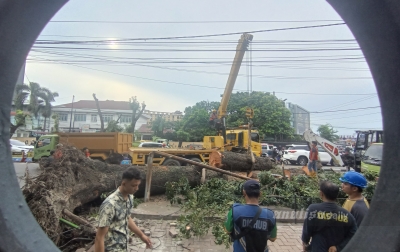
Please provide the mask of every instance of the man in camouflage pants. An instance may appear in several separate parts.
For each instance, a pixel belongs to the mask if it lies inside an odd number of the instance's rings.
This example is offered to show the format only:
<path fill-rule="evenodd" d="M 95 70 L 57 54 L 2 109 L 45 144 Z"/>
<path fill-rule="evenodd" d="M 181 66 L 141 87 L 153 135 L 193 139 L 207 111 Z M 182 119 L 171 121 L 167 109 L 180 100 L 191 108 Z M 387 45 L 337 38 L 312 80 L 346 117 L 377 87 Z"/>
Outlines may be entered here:
<path fill-rule="evenodd" d="M 151 248 L 152 246 L 150 239 L 139 229 L 133 221 L 130 215 L 133 205 L 133 194 L 138 190 L 141 179 L 140 171 L 136 168 L 128 168 L 122 175 L 122 181 L 118 189 L 106 198 L 100 207 L 98 227 L 95 242 L 95 252 L 126 252 L 128 248 L 129 230 L 139 237 L 146 244 L 146 248 Z"/>

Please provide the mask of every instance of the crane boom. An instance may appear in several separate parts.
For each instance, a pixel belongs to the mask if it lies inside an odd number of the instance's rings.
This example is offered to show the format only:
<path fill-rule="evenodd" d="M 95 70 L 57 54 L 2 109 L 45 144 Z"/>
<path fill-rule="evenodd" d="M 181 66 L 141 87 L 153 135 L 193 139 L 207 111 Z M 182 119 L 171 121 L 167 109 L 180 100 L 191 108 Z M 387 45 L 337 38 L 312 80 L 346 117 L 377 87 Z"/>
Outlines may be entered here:
<path fill-rule="evenodd" d="M 332 157 L 333 161 L 336 165 L 342 166 L 345 164 L 344 163 L 340 155 L 338 147 L 333 143 L 328 140 L 323 138 L 316 134 L 310 129 L 308 129 L 303 133 L 304 139 L 310 143 L 310 144 L 314 141 L 315 141 Z"/>
<path fill-rule="evenodd" d="M 235 84 L 245 52 L 248 48 L 249 43 L 253 40 L 253 35 L 246 33 L 244 33 L 239 40 L 237 45 L 236 52 L 233 63 L 232 64 L 229 76 L 226 85 L 224 93 L 222 97 L 220 105 L 218 111 L 218 118 L 221 119 L 225 118 L 227 113 L 227 106 Z"/>

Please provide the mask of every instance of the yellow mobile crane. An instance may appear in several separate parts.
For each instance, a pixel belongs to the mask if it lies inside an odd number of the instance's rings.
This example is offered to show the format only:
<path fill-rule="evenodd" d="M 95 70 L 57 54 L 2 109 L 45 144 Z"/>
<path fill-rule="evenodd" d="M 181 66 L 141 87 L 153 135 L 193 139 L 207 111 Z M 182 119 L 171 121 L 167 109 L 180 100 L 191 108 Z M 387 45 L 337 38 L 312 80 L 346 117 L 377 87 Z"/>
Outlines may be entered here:
<path fill-rule="evenodd" d="M 169 149 L 159 149 L 155 148 L 151 149 L 145 148 L 130 148 L 132 160 L 132 164 L 137 165 L 146 165 L 148 161 L 149 153 L 153 151 L 159 151 L 194 161 L 199 162 L 209 162 L 211 153 L 213 148 L 217 148 L 221 151 L 229 151 L 246 152 L 250 149 L 257 156 L 261 156 L 261 147 L 259 133 L 255 130 L 251 128 L 251 124 L 233 129 L 226 128 L 226 124 L 225 119 L 227 115 L 227 107 L 244 55 L 253 36 L 245 33 L 241 37 L 236 49 L 236 53 L 225 89 L 218 112 L 214 111 L 210 118 L 212 123 L 216 128 L 218 132 L 218 136 L 205 136 L 203 140 L 203 150 Z M 175 160 L 164 156 L 154 155 L 152 161 L 154 166 L 162 165 L 169 166 L 175 166 L 188 165 L 183 161 Z M 248 109 L 246 116 L 252 119 L 252 110 Z M 252 159 L 255 157 L 252 154 Z"/>
<path fill-rule="evenodd" d="M 228 129 L 226 125 L 227 108 L 240 68 L 245 52 L 248 48 L 249 43 L 253 40 L 253 35 L 244 33 L 241 37 L 237 45 L 235 57 L 232 64 L 230 72 L 218 111 L 213 111 L 210 117 L 210 123 L 215 126 L 219 136 L 205 136 L 203 139 L 203 147 L 206 149 L 218 148 L 222 151 L 229 151 L 246 152 L 250 146 L 255 155 L 260 156 L 262 152 L 261 149 L 260 139 L 258 131 L 253 129 L 249 130 L 250 125 L 242 126 L 238 128 Z M 252 116 L 252 111 L 250 108 L 246 114 L 250 119 Z"/>

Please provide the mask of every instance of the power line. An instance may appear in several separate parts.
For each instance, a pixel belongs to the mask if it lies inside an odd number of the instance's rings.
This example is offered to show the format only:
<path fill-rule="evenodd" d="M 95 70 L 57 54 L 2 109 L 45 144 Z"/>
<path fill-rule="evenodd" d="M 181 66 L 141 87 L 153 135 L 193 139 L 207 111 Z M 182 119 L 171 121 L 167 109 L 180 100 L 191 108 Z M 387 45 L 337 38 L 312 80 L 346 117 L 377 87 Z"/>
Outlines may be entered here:
<path fill-rule="evenodd" d="M 346 116 L 348 117 L 330 118 L 332 117 L 327 118 L 323 119 L 325 118 L 319 119 L 313 119 L 313 121 L 320 121 L 329 119 L 330 120 L 343 119 L 347 119 L 350 117 Z M 381 114 L 381 112 L 377 112 L 375 113 L 371 113 L 359 115 L 352 115 L 351 118 L 356 117 L 364 116 L 368 115 Z"/>
<path fill-rule="evenodd" d="M 272 79 L 290 80 L 294 79 L 296 80 L 300 79 L 307 80 L 323 80 L 327 81 L 344 80 L 369 80 L 372 78 L 370 77 L 324 77 L 302 76 L 277 76 L 255 75 L 251 75 L 255 78 Z M 194 72 L 211 74 L 224 75 L 229 75 L 225 73 L 211 72 L 204 71 L 188 70 L 171 68 L 169 67 L 153 66 L 143 65 L 145 64 L 130 63 L 130 65 L 134 65 L 144 67 L 156 68 L 168 70 L 172 70 L 188 72 Z M 78 66 L 84 68 L 86 68 L 80 65 L 77 65 L 77 62 L 75 62 L 74 63 L 56 60 L 48 59 L 44 59 L 39 57 L 33 56 L 30 57 L 36 58 L 34 57 L 41 59 L 44 63 L 48 62 L 60 64 L 64 64 Z M 86 67 L 87 69 L 91 69 L 97 71 L 102 71 L 100 70 Z M 110 72 L 108 73 L 112 73 L 114 72 Z M 242 76 L 244 75 L 240 75 L 238 76 Z"/>
<path fill-rule="evenodd" d="M 279 92 L 273 91 L 276 93 L 284 94 L 301 95 L 315 95 L 338 96 L 355 96 L 353 95 L 363 96 L 374 95 L 375 93 L 361 93 L 356 94 L 342 93 L 299 93 L 283 92 Z"/>
<path fill-rule="evenodd" d="M 351 118 L 356 117 L 364 116 L 369 115 L 381 114 L 381 112 L 377 112 L 375 113 L 371 113 L 359 115 L 352 115 Z M 346 116 L 344 117 L 337 117 L 331 118 L 332 117 L 327 118 L 330 120 L 343 119 L 347 119 L 350 117 Z M 325 119 L 323 118 L 319 119 L 313 119 L 313 121 L 319 121 L 326 120 L 326 117 Z"/>
<path fill-rule="evenodd" d="M 24 73 L 24 74 L 27 79 L 29 83 L 31 82 L 28 77 L 26 73 Z"/>
<path fill-rule="evenodd" d="M 342 20 L 242 20 L 238 21 L 234 20 L 206 21 L 117 21 L 95 20 L 54 20 L 49 23 L 100 23 L 123 24 L 198 24 L 221 23 L 295 23 L 318 22 L 342 22 Z"/>
<path fill-rule="evenodd" d="M 77 67 L 91 70 L 101 72 L 112 74 L 129 77 L 159 82 L 173 84 L 189 86 L 205 88 L 218 89 L 225 89 L 225 87 L 221 87 L 209 86 L 200 85 L 185 83 L 168 81 L 143 77 L 125 74 L 119 73 L 103 70 L 87 67 L 69 63 L 61 63 L 64 64 L 69 65 Z M 236 91 L 240 91 L 244 92 L 247 90 L 233 89 Z M 368 95 L 366 94 L 352 94 L 355 95 Z M 35 57 L 40 59 L 40 57 L 35 56 L 31 56 Z M 282 92 L 274 92 L 277 93 L 284 93 Z M 343 94 L 346 95 L 351 95 L 349 94 Z M 262 92 L 266 92 L 264 91 L 259 91 Z M 340 94 L 335 94 L 338 95 L 342 95 Z M 49 60 L 47 61 L 51 61 L 53 60 Z M 312 93 L 308 93 L 306 94 L 310 94 Z M 324 94 L 327 95 L 329 94 Z"/>
<path fill-rule="evenodd" d="M 120 41 L 126 41 L 145 40 L 159 40 L 176 39 L 197 38 L 214 37 L 225 36 L 236 35 L 240 35 L 244 33 L 260 33 L 265 32 L 284 31 L 291 30 L 308 29 L 317 28 L 328 27 L 332 27 L 336 26 L 345 25 L 345 24 L 346 23 L 342 22 L 341 23 L 337 23 L 318 25 L 303 26 L 293 27 L 280 28 L 268 29 L 261 30 L 245 31 L 238 32 L 224 33 L 213 34 L 201 35 L 181 36 L 159 37 L 138 38 L 126 39 Z"/>
<path fill-rule="evenodd" d="M 202 73 L 211 74 L 223 75 L 225 76 L 230 74 L 218 72 L 202 71 L 194 70 L 180 69 L 168 67 L 154 66 L 153 66 L 131 62 L 125 62 L 126 64 L 154 68 L 170 70 L 188 72 Z M 77 56 L 73 54 L 69 54 L 52 52 L 41 52 L 44 53 L 49 54 L 62 55 L 74 57 L 85 58 L 96 59 L 103 60 L 107 62 L 117 62 L 112 60 L 104 58 L 100 58 L 96 56 L 90 55 L 86 56 L 81 54 L 82 55 Z M 254 77 L 259 78 L 287 78 L 289 77 L 281 76 L 273 76 L 257 75 L 253 75 Z M 64 63 L 74 63 L 76 62 L 71 62 L 61 61 Z M 51 61 L 55 61 L 54 59 L 52 60 L 48 60 Z M 244 75 L 240 75 L 238 76 L 242 76 Z M 300 77 L 303 78 L 305 77 Z"/>
<path fill-rule="evenodd" d="M 352 128 L 337 126 L 333 126 L 331 127 L 338 128 L 347 129 L 356 130 L 371 129 L 371 127 L 369 128 Z M 325 124 L 311 124 L 313 125 L 320 126 Z"/>
<path fill-rule="evenodd" d="M 35 46 L 35 45 L 31 48 L 48 49 L 55 49 L 74 50 L 78 50 L 101 51 L 111 51 L 115 52 L 120 51 L 148 52 L 236 52 L 236 49 L 175 49 L 153 48 L 149 49 L 135 48 L 104 48 L 82 47 L 70 47 L 48 46 Z M 313 51 L 311 52 L 318 51 L 358 51 L 362 50 L 358 47 L 342 48 L 302 48 L 268 49 L 252 49 L 253 52 L 264 52 L 262 51 L 269 52 L 304 52 Z"/>
<path fill-rule="evenodd" d="M 117 43 L 119 45 L 133 44 L 138 45 L 151 45 L 182 44 L 190 45 L 191 44 L 196 44 L 225 45 L 237 44 L 237 40 L 204 40 L 206 39 L 198 40 L 183 40 L 181 39 L 169 41 L 170 40 L 152 41 L 129 41 L 135 38 L 128 38 L 92 37 L 88 38 L 105 38 L 101 40 L 47 40 L 39 39 L 35 41 L 35 44 L 66 44 L 89 43 L 105 43 L 109 44 L 111 42 Z M 353 39 L 338 39 L 316 40 L 264 40 L 260 40 L 252 41 L 252 44 L 259 45 L 279 45 L 286 44 L 290 45 L 307 44 L 334 44 L 338 45 L 343 44 L 347 45 L 350 44 L 356 44 L 357 41 Z M 42 35 L 45 36 L 58 36 L 63 37 L 63 35 Z M 65 36 L 68 37 L 88 37 L 86 36 Z"/>
<path fill-rule="evenodd" d="M 362 101 L 363 101 L 377 97 L 377 94 L 373 94 L 367 97 L 364 97 L 354 100 L 334 106 L 330 106 L 329 109 L 333 109 L 334 108 L 336 109 L 342 107 L 349 106 L 351 104 L 358 103 Z"/>
<path fill-rule="evenodd" d="M 308 112 L 311 113 L 315 114 L 320 113 L 327 113 L 338 112 L 347 111 L 362 110 L 376 108 L 380 108 L 380 106 L 373 106 L 373 107 L 357 108 L 353 109 L 339 110 L 332 110 L 322 111 Z M 295 114 L 308 114 L 306 113 L 292 113 Z"/>

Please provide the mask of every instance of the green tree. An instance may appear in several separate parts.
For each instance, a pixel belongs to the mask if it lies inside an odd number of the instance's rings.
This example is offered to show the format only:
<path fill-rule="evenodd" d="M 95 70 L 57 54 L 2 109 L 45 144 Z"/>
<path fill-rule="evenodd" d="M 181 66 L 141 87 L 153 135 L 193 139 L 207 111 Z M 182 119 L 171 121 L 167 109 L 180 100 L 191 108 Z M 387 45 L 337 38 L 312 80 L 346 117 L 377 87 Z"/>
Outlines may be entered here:
<path fill-rule="evenodd" d="M 123 127 L 119 126 L 117 121 L 113 120 L 112 120 L 110 121 L 109 121 L 107 126 L 105 130 L 105 132 L 121 132 L 125 129 Z"/>
<path fill-rule="evenodd" d="M 176 137 L 179 142 L 178 145 L 178 147 L 182 147 L 182 143 L 185 141 L 189 141 L 190 137 L 190 134 L 189 133 L 182 130 L 178 130 L 176 133 Z"/>
<path fill-rule="evenodd" d="M 163 137 L 163 132 L 166 126 L 166 122 L 165 119 L 160 116 L 159 116 L 152 122 L 151 126 L 152 132 L 153 130 L 153 135 L 157 137 Z"/>
<path fill-rule="evenodd" d="M 339 136 L 335 134 L 339 131 L 334 130 L 332 126 L 329 124 L 323 124 L 325 125 L 320 125 L 317 130 L 317 131 L 321 137 L 326 139 L 332 142 L 333 142 L 339 139 Z"/>
<path fill-rule="evenodd" d="M 42 110 L 42 115 L 44 118 L 44 125 L 43 127 L 45 131 L 46 129 L 47 118 L 50 118 L 52 113 L 52 106 L 51 102 L 54 102 L 56 97 L 57 97 L 60 95 L 56 92 L 52 92 L 49 90 L 45 88 L 42 88 L 46 98 L 44 100 L 44 105 L 41 110 Z"/>
<path fill-rule="evenodd" d="M 209 116 L 213 109 L 218 109 L 219 105 L 219 102 L 215 102 L 201 101 L 192 106 L 185 108 L 185 114 L 181 122 L 180 121 L 180 126 L 177 130 L 188 133 L 190 141 L 202 141 L 204 136 L 209 135 L 216 135 L 216 130 L 209 126 Z"/>
<path fill-rule="evenodd" d="M 59 132 L 59 115 L 56 113 L 52 115 L 52 119 L 54 120 L 54 127 L 53 132 Z"/>
<path fill-rule="evenodd" d="M 14 116 L 14 120 L 15 121 L 11 122 L 10 131 L 10 139 L 12 136 L 19 127 L 24 126 L 25 126 L 27 116 L 28 118 L 29 116 L 29 114 L 21 110 L 17 110 L 15 115 Z"/>
<path fill-rule="evenodd" d="M 137 142 L 140 138 L 141 139 L 142 134 L 140 133 L 136 130 L 135 129 L 134 134 L 135 139 Z"/>
<path fill-rule="evenodd" d="M 248 106 L 254 109 L 253 126 L 259 130 L 260 134 L 278 139 L 283 139 L 292 138 L 294 134 L 294 130 L 290 124 L 290 118 L 291 114 L 289 110 L 285 107 L 283 102 L 273 95 L 262 92 L 252 92 L 250 95 L 246 92 L 239 92 L 231 95 L 227 110 L 227 116 L 226 121 L 227 127 L 237 127 L 248 123 L 245 113 Z M 185 109 L 185 114 L 182 120 L 182 125 L 179 129 L 189 133 L 190 141 L 202 141 L 203 137 L 209 135 L 216 135 L 216 130 L 209 126 L 209 116 L 213 109 L 219 109 L 219 102 L 214 102 L 202 101 Z"/>
<path fill-rule="evenodd" d="M 39 84 L 34 82 L 30 82 L 29 85 L 25 84 L 20 84 L 16 86 L 16 91 L 17 95 L 14 102 L 17 110 L 23 110 L 24 105 L 27 100 L 29 100 L 29 105 L 28 103 L 27 109 L 33 116 L 37 118 L 41 111 L 44 118 L 45 116 L 44 129 L 46 126 L 46 121 L 51 115 L 51 111 L 52 107 L 51 102 L 54 102 L 56 97 L 58 97 L 58 92 L 52 92 L 48 89 L 40 86 Z"/>
<path fill-rule="evenodd" d="M 231 95 L 227 110 L 227 127 L 237 127 L 240 125 L 247 124 L 247 119 L 245 113 L 247 107 L 251 107 L 254 111 L 253 126 L 257 128 L 261 135 L 271 136 L 278 140 L 279 139 L 281 140 L 292 137 L 294 133 L 294 129 L 291 127 L 290 122 L 291 112 L 284 106 L 284 102 L 280 100 L 275 96 L 268 93 L 260 92 L 253 92 L 249 94 L 246 92 L 238 92 Z"/>

